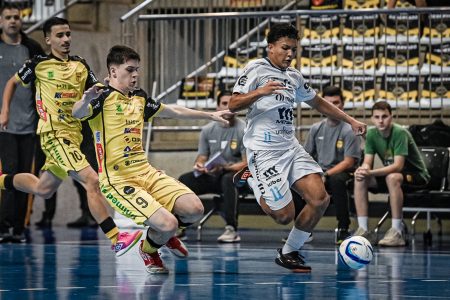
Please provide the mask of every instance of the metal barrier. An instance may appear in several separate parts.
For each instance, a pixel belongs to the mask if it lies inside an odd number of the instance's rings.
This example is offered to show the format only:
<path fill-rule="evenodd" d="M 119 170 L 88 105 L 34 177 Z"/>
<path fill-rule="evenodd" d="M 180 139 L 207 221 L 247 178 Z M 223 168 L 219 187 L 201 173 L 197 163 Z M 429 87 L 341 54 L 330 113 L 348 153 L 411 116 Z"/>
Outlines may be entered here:
<path fill-rule="evenodd" d="M 389 100 L 394 107 L 410 110 L 428 110 L 439 109 L 443 118 L 450 103 L 450 8 L 410 9 L 325 10 L 321 11 L 302 10 L 230 13 L 167 14 L 159 15 L 139 15 L 138 22 L 148 22 L 148 54 L 149 82 L 157 82 L 158 98 L 168 102 L 178 102 L 190 107 L 205 108 L 215 108 L 214 95 L 218 88 L 228 88 L 232 86 L 248 61 L 265 55 L 265 32 L 274 22 L 293 22 L 302 34 L 301 47 L 295 65 L 318 91 L 327 84 L 339 85 L 344 91 L 347 109 L 371 108 L 374 101 L 381 99 Z M 232 45 L 235 40 L 241 41 L 238 45 Z"/>

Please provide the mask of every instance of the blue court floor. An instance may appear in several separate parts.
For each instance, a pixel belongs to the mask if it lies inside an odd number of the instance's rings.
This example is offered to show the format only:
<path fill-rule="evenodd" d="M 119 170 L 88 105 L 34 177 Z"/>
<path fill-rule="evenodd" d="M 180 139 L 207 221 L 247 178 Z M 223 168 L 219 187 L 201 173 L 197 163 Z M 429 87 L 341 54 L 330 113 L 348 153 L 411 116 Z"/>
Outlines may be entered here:
<path fill-rule="evenodd" d="M 274 262 L 277 247 L 282 247 L 281 239 L 288 232 L 279 230 L 243 230 L 241 234 L 242 242 L 238 244 L 216 244 L 215 239 L 221 232 L 216 229 L 205 229 L 202 243 L 193 240 L 195 232 L 189 230 L 188 235 L 191 239 L 186 242 L 190 250 L 190 256 L 186 259 L 175 258 L 164 249 L 163 258 L 171 273 L 167 275 L 150 275 L 145 270 L 136 249 L 119 258 L 115 257 L 108 242 L 100 231 L 93 229 L 74 230 L 58 227 L 51 230 L 39 231 L 31 228 L 27 244 L 0 244 L 0 299 L 168 299 L 172 300 L 193 299 L 256 299 L 260 300 L 289 299 L 450 299 L 450 237 L 445 236 L 440 239 L 435 235 L 432 247 L 425 247 L 420 234 L 405 248 L 389 249 L 376 247 L 373 261 L 367 268 L 357 271 L 349 270 L 338 262 L 337 249 L 333 244 L 333 232 L 315 232 L 313 242 L 305 246 L 302 253 L 313 269 L 312 274 L 295 274 L 278 266 Z"/>

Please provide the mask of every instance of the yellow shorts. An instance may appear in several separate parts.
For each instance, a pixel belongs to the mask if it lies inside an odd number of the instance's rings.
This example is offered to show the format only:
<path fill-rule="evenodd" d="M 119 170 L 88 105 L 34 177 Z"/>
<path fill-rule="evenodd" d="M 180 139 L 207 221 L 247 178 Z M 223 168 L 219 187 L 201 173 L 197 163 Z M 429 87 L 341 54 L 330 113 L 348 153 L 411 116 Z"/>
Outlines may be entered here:
<path fill-rule="evenodd" d="M 121 179 L 115 178 L 109 178 L 101 179 L 100 184 L 100 189 L 110 206 L 123 215 L 131 219 L 137 224 L 142 224 L 160 208 L 163 207 L 169 211 L 172 212 L 176 200 L 181 196 L 193 192 L 183 184 L 177 180 L 157 170 L 149 165 L 149 170 L 143 174 L 137 174 L 132 178 Z"/>
<path fill-rule="evenodd" d="M 90 166 L 84 155 L 80 149 L 82 138 L 81 132 L 71 132 L 63 130 L 59 130 L 57 131 L 53 131 L 41 133 L 40 136 L 41 147 L 46 156 L 46 162 L 42 169 L 43 170 L 47 170 L 62 180 L 67 177 L 69 171 L 73 171 L 78 172 L 87 167 Z"/>

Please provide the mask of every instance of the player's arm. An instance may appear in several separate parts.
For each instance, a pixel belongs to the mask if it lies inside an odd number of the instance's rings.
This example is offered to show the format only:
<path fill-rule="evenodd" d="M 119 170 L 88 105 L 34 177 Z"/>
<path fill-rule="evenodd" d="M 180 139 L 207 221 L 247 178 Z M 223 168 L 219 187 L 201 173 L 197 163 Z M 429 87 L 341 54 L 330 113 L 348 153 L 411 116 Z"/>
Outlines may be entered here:
<path fill-rule="evenodd" d="M 333 167 L 326 171 L 326 175 L 330 175 L 329 176 L 341 173 L 349 170 L 353 168 L 356 163 L 357 159 L 353 157 L 347 156 L 345 156 L 344 159 Z"/>
<path fill-rule="evenodd" d="M 73 107 L 72 112 L 73 117 L 80 119 L 86 118 L 92 114 L 92 109 L 90 108 L 90 104 L 92 100 L 96 99 L 103 93 L 103 89 L 100 86 L 94 85 L 85 91 L 81 99 L 75 103 Z"/>
<path fill-rule="evenodd" d="M 227 110 L 221 111 L 211 112 L 207 112 L 196 110 L 191 109 L 181 106 L 174 104 L 169 104 L 164 106 L 164 109 L 159 113 L 159 117 L 183 119 L 206 119 L 216 121 L 226 125 L 230 124 L 224 117 L 233 115 L 234 114 Z"/>
<path fill-rule="evenodd" d="M 366 133 L 367 125 L 363 123 L 358 121 L 341 110 L 335 106 L 318 95 L 316 95 L 313 99 L 306 102 L 311 106 L 326 116 L 346 122 L 352 126 L 353 132 L 357 135 L 363 135 Z"/>
<path fill-rule="evenodd" d="M 7 129 L 7 127 L 9 120 L 9 115 L 10 105 L 17 87 L 17 86 L 20 82 L 18 78 L 14 75 L 7 82 L 4 89 L 3 96 L 3 101 L 1 109 L 0 118 L 0 126 L 3 130 Z"/>
<path fill-rule="evenodd" d="M 369 174 L 373 176 L 379 177 L 380 176 L 386 176 L 392 173 L 401 173 L 404 167 L 405 161 L 405 157 L 402 155 L 395 155 L 394 158 L 394 162 L 390 165 L 375 169 L 371 170 L 370 170 Z"/>
<path fill-rule="evenodd" d="M 231 98 L 228 107 L 231 112 L 236 112 L 247 108 L 262 97 L 276 93 L 281 90 L 286 89 L 281 82 L 269 80 L 266 85 L 263 86 L 247 93 L 234 93 Z"/>

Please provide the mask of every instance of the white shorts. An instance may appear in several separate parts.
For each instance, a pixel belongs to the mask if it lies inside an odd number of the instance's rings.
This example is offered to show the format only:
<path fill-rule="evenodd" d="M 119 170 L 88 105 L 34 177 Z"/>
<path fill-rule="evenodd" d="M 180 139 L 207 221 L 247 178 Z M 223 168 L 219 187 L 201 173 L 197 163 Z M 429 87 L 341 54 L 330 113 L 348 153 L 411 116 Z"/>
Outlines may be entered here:
<path fill-rule="evenodd" d="M 253 188 L 258 188 L 267 205 L 273 210 L 280 210 L 292 201 L 292 196 L 290 188 L 296 181 L 309 174 L 316 173 L 322 173 L 322 170 L 315 160 L 308 154 L 300 144 L 298 144 L 287 150 L 251 150 L 247 149 L 248 166 L 255 181 Z"/>

